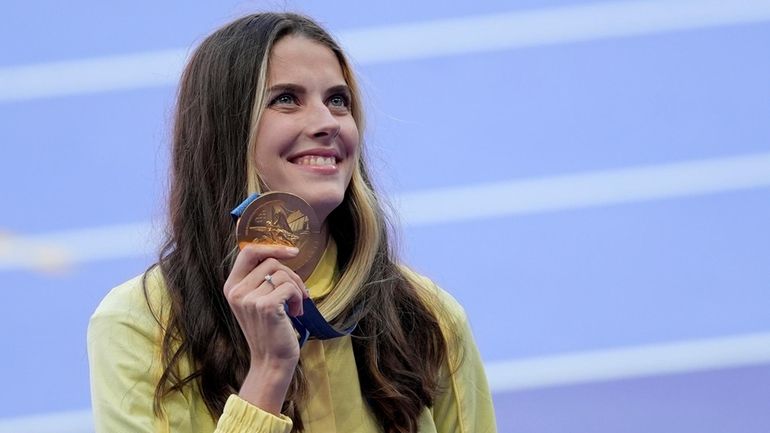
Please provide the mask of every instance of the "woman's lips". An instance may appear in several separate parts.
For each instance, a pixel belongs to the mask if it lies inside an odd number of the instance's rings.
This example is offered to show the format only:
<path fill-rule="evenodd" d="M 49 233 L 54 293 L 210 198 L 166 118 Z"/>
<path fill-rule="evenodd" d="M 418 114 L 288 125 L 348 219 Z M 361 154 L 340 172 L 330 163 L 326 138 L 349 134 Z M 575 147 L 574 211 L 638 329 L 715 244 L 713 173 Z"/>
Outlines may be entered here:
<path fill-rule="evenodd" d="M 306 155 L 295 159 L 291 161 L 293 164 L 305 166 L 320 167 L 336 167 L 337 158 L 333 156 Z"/>
<path fill-rule="evenodd" d="M 337 163 L 337 158 L 333 156 L 306 155 L 301 157 L 290 160 L 291 163 L 303 170 L 317 174 L 328 175 L 336 174 L 338 172 Z"/>

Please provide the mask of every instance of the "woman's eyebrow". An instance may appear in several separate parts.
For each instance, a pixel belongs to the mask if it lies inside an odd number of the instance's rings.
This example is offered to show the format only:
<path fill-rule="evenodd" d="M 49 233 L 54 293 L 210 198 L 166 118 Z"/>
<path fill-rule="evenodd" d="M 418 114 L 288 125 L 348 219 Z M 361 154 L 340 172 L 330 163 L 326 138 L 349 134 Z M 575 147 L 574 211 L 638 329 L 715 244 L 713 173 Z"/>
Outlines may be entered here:
<path fill-rule="evenodd" d="M 344 84 L 340 84 L 342 85 L 338 85 L 330 87 L 326 92 L 327 94 L 342 93 L 346 94 L 347 95 L 351 95 L 350 87 Z"/>
<path fill-rule="evenodd" d="M 300 85 L 289 83 L 280 83 L 269 87 L 267 91 L 272 94 L 274 93 L 287 92 L 291 93 L 302 94 L 306 93 L 306 89 Z M 347 95 L 351 95 L 352 93 L 348 85 L 344 84 L 339 84 L 341 85 L 336 85 L 329 88 L 324 92 L 328 95 L 331 94 L 342 93 Z"/>
<path fill-rule="evenodd" d="M 283 92 L 289 92 L 296 93 L 300 94 L 305 92 L 304 87 L 295 84 L 287 83 L 279 83 L 268 88 L 268 93 Z"/>

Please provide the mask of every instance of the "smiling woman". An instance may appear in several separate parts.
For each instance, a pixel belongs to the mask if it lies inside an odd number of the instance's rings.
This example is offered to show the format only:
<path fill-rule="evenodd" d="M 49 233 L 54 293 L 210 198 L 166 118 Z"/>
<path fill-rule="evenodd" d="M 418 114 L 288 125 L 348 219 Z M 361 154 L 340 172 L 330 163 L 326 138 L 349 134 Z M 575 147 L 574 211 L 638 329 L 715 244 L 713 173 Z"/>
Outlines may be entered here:
<path fill-rule="evenodd" d="M 342 203 L 346 189 L 358 160 L 360 137 L 356 121 L 351 113 L 351 92 L 348 87 L 339 61 L 332 51 L 324 45 L 302 36 L 288 36 L 277 42 L 273 48 L 269 61 L 267 109 L 263 111 L 257 130 L 255 157 L 256 169 L 263 188 L 294 193 L 300 196 L 312 206 L 321 220 L 325 220 L 332 210 Z"/>
<path fill-rule="evenodd" d="M 195 51 L 183 75 L 179 91 L 172 147 L 172 176 L 168 235 L 157 263 L 140 276 L 112 290 L 93 314 L 88 333 L 93 409 L 97 432 L 277 432 L 300 431 L 349 432 L 495 432 L 492 404 L 482 365 L 462 308 L 446 292 L 398 262 L 390 248 L 387 222 L 371 184 L 362 148 L 363 115 L 357 86 L 345 56 L 329 35 L 314 22 L 299 15 L 266 13 L 244 17 L 211 34 Z M 285 264 L 300 253 L 297 248 L 251 243 L 238 252 L 230 210 L 251 194 L 278 191 L 302 197 L 319 217 L 325 250 L 306 281 Z M 312 339 L 301 347 L 291 323 L 317 305 L 326 320 L 353 333 L 332 339 Z M 287 230 L 289 216 L 281 212 L 275 223 Z"/>

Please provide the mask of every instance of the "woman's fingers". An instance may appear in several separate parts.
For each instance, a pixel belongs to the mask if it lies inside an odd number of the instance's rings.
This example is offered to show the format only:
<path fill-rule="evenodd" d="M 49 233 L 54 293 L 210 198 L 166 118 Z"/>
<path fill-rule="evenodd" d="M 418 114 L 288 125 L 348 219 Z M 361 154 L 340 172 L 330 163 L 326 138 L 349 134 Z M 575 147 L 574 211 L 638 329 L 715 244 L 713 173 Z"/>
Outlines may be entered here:
<path fill-rule="evenodd" d="M 284 283 L 267 294 L 259 295 L 254 290 L 235 305 L 231 305 L 249 346 L 252 360 L 296 360 L 299 354 L 299 347 L 294 329 L 284 309 L 286 304 L 295 302 L 292 298 L 297 298 L 297 290 L 292 283 Z"/>
<path fill-rule="evenodd" d="M 285 293 L 289 297 L 283 298 L 286 305 L 288 305 L 288 313 L 293 317 L 304 315 L 303 302 L 305 292 L 301 289 L 293 282 L 287 282 L 276 288 L 276 292 L 281 288 L 281 294 Z"/>
<path fill-rule="evenodd" d="M 303 314 L 303 299 L 307 296 L 303 286 L 298 286 L 292 275 L 297 276 L 291 270 L 279 269 L 272 273 L 264 274 L 270 276 L 270 278 L 263 277 L 263 283 L 259 285 L 255 291 L 257 295 L 277 294 L 273 292 L 283 295 L 286 295 L 283 300 L 289 306 L 289 314 L 294 317 Z M 254 273 L 261 275 L 260 270 L 257 268 Z"/>
<path fill-rule="evenodd" d="M 245 278 L 260 264 L 268 258 L 279 259 L 277 260 L 294 258 L 299 252 L 298 248 L 293 248 L 277 245 L 250 244 L 240 251 L 224 286 L 225 296 L 239 283 Z"/>
<path fill-rule="evenodd" d="M 253 291 L 256 296 L 261 296 L 271 292 L 280 285 L 287 284 L 294 288 L 300 300 L 300 304 L 304 298 L 308 297 L 305 287 L 301 280 L 292 270 L 274 259 L 268 258 L 261 263 L 256 267 L 243 279 L 233 286 L 226 290 L 225 295 L 231 304 L 239 299 L 251 294 Z M 302 309 L 300 305 L 299 312 L 292 315 L 302 314 Z"/>
<path fill-rule="evenodd" d="M 299 316 L 303 314 L 303 299 L 302 292 L 293 281 L 289 280 L 278 284 L 271 292 L 261 297 L 267 302 L 270 302 L 279 307 L 275 311 L 282 313 L 285 304 L 288 308 L 288 314 L 293 317 Z"/>
<path fill-rule="evenodd" d="M 304 284 L 299 276 L 292 270 L 288 267 L 284 265 L 274 258 L 267 258 L 252 270 L 247 276 L 243 278 L 242 283 L 250 287 L 256 287 L 262 283 L 267 275 L 270 275 L 272 279 L 275 275 L 282 280 L 280 281 L 290 280 L 295 283 L 298 287 L 304 291 Z"/>
<path fill-rule="evenodd" d="M 239 254 L 224 288 L 225 295 L 231 305 L 240 304 L 245 297 L 263 296 L 273 291 L 279 286 L 286 285 L 286 289 L 291 290 L 291 296 L 287 296 L 284 302 L 288 305 L 289 314 L 295 316 L 303 314 L 302 301 L 309 296 L 304 284 L 299 276 L 293 271 L 278 260 L 282 258 L 293 258 L 298 250 L 281 246 L 252 244 L 246 247 Z"/>
<path fill-rule="evenodd" d="M 265 294 L 260 294 L 255 291 L 249 294 L 241 300 L 242 309 L 250 315 L 255 314 L 263 317 L 273 322 L 287 319 L 285 308 L 288 308 L 288 314 L 292 316 L 300 315 L 301 311 L 302 299 L 296 286 L 293 282 L 284 282 Z"/>
<path fill-rule="evenodd" d="M 292 270 L 278 261 L 272 261 L 275 259 L 267 259 L 251 272 L 253 274 L 260 275 L 260 272 L 264 272 L 262 279 L 267 275 L 275 276 L 276 273 L 283 271 L 283 274 L 293 281 L 297 287 L 301 289 L 301 295 L 307 295 L 303 297 L 309 297 L 304 283 L 300 277 Z M 270 269 L 278 269 L 274 272 L 270 274 Z"/>
<path fill-rule="evenodd" d="M 299 250 L 281 246 L 265 245 L 247 245 L 238 255 L 223 289 L 226 298 L 245 336 L 252 355 L 252 360 L 278 359 L 295 361 L 299 354 L 299 350 L 294 329 L 286 313 L 294 317 L 303 314 L 303 300 L 308 296 L 303 282 L 295 272 L 279 261 L 295 257 Z"/>

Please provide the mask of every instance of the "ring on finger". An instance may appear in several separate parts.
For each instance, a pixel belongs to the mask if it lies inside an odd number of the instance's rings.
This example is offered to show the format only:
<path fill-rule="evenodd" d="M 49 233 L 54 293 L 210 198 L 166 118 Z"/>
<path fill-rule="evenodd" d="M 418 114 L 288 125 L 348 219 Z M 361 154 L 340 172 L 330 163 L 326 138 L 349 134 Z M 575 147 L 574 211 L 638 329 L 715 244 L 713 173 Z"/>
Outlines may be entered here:
<path fill-rule="evenodd" d="M 275 288 L 275 284 L 273 281 L 272 277 L 274 277 L 270 274 L 268 274 L 264 276 L 264 280 L 269 283 L 269 284 Z"/>

